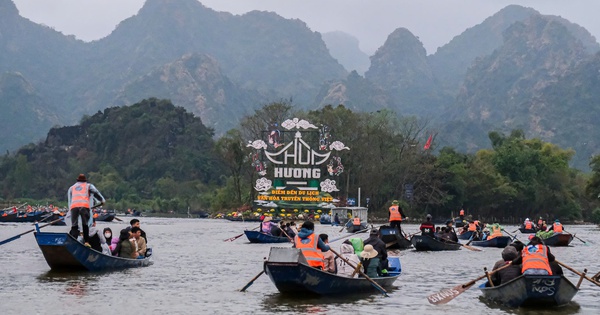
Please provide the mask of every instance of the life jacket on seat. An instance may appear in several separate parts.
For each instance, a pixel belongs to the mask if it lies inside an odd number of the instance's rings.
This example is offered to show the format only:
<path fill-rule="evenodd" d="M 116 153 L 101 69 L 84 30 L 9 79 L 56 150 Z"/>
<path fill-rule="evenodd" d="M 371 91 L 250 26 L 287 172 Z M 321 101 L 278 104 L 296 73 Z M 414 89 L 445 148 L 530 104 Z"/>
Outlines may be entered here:
<path fill-rule="evenodd" d="M 547 271 L 549 275 L 552 275 L 552 271 L 549 263 L 547 253 L 547 248 L 543 245 L 540 244 L 536 245 L 529 245 L 525 247 L 522 252 L 522 273 L 529 269 L 543 269 Z"/>
<path fill-rule="evenodd" d="M 302 243 L 302 239 L 298 236 L 295 237 L 295 244 L 296 248 L 301 249 L 302 253 L 305 257 L 308 263 L 311 267 L 315 267 L 319 268 L 324 269 L 324 258 L 322 254 L 321 255 L 321 250 L 317 248 L 318 242 L 315 237 L 314 233 L 306 237 L 309 241 L 305 244 Z"/>

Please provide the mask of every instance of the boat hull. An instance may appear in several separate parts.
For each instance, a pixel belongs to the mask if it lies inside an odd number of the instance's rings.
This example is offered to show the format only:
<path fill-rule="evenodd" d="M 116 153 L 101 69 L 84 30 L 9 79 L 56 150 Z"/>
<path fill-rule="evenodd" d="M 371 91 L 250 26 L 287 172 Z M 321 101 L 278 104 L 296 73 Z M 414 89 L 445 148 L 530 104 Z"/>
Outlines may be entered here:
<path fill-rule="evenodd" d="M 246 236 L 251 243 L 283 243 L 290 242 L 290 240 L 286 237 L 279 237 L 271 235 L 256 231 L 250 231 L 246 230 L 244 232 Z"/>
<path fill-rule="evenodd" d="M 99 214 L 95 219 L 96 221 L 111 222 L 115 219 L 116 215 L 113 213 L 107 213 L 103 214 Z"/>
<path fill-rule="evenodd" d="M 560 306 L 569 303 L 579 290 L 564 276 L 520 276 L 505 284 L 494 287 L 485 287 L 485 284 L 480 286 L 484 298 L 506 306 L 513 307 L 529 306 L 538 307 Z"/>
<path fill-rule="evenodd" d="M 380 238 L 386 245 L 387 249 L 408 249 L 412 247 L 412 242 L 399 234 L 397 229 L 389 226 L 381 226 L 379 230 Z"/>
<path fill-rule="evenodd" d="M 472 247 L 473 246 L 486 247 L 492 247 L 503 248 L 509 245 L 512 239 L 511 237 L 505 236 L 500 236 L 492 239 L 481 241 L 475 241 L 471 242 Z"/>
<path fill-rule="evenodd" d="M 520 230 L 519 231 L 524 234 L 530 234 L 535 233 L 538 231 L 535 229 L 526 229 L 522 227 L 518 229 Z"/>
<path fill-rule="evenodd" d="M 572 234 L 564 233 L 562 234 L 556 234 L 548 238 L 543 240 L 545 245 L 554 247 L 569 246 L 573 239 L 574 238 Z"/>
<path fill-rule="evenodd" d="M 346 227 L 346 231 L 350 233 L 353 233 L 367 229 L 369 227 L 364 223 L 359 224 L 361 225 L 353 225 L 349 227 Z"/>
<path fill-rule="evenodd" d="M 264 264 L 264 270 L 280 292 L 286 294 L 304 294 L 327 295 L 351 295 L 361 293 L 380 293 L 366 278 L 352 278 L 340 276 L 330 273 L 308 266 L 304 257 L 299 249 L 285 248 L 272 248 L 269 258 Z M 374 278 L 371 279 L 384 288 L 390 288 L 400 275 L 394 276 Z M 279 253 L 274 255 L 274 251 Z"/>
<path fill-rule="evenodd" d="M 457 235 L 458 239 L 463 240 L 467 240 L 471 239 L 472 236 L 474 232 L 472 231 L 467 231 L 467 232 L 460 234 Z"/>
<path fill-rule="evenodd" d="M 428 236 L 419 235 L 415 235 L 411 238 L 411 242 L 417 251 L 436 251 L 455 250 L 459 250 L 462 246 L 459 244 L 454 244 L 442 242 L 433 238 Z"/>
<path fill-rule="evenodd" d="M 21 223 L 31 223 L 40 221 L 50 214 L 51 213 L 45 212 L 36 212 L 38 213 L 33 213 L 29 214 L 19 215 L 15 213 L 11 214 L 9 214 L 6 216 L 0 216 L 0 222 Z"/>
<path fill-rule="evenodd" d="M 105 255 L 83 245 L 67 233 L 55 233 L 37 232 L 35 235 L 36 240 L 48 264 L 52 270 L 75 271 L 105 271 L 147 266 L 152 263 L 149 258 L 139 259 L 129 259 Z"/>

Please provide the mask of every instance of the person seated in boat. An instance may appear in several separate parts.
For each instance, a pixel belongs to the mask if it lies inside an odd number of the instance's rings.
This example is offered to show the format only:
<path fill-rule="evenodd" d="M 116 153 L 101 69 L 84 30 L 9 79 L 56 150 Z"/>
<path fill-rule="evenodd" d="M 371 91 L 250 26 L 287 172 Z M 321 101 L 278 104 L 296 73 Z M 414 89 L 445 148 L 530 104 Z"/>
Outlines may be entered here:
<path fill-rule="evenodd" d="M 357 226 L 360 227 L 361 225 L 361 221 L 359 217 L 358 216 L 354 216 L 354 218 L 348 220 L 348 221 L 345 226 L 347 228 L 349 228 L 353 226 Z"/>
<path fill-rule="evenodd" d="M 380 262 L 378 257 L 377 257 L 379 253 L 374 249 L 372 245 L 366 245 L 360 255 L 360 259 L 366 275 L 371 278 L 375 278 L 380 277 L 381 273 Z"/>
<path fill-rule="evenodd" d="M 259 230 L 263 233 L 267 234 L 272 235 L 272 230 L 274 227 L 277 228 L 277 223 L 276 225 L 273 221 L 272 223 L 272 217 L 268 216 L 267 217 L 266 216 L 261 224 L 261 229 Z"/>
<path fill-rule="evenodd" d="M 285 231 L 289 237 L 293 239 L 296 235 L 296 232 L 292 229 L 291 224 L 289 221 L 285 226 Z"/>
<path fill-rule="evenodd" d="M 323 242 L 319 237 L 315 236 L 314 231 L 314 223 L 310 221 L 305 221 L 302 225 L 300 230 L 294 239 L 294 243 L 293 247 L 301 249 L 303 254 L 307 260 L 308 264 L 313 267 L 317 268 L 324 269 L 323 252 L 330 250 L 330 247 Z"/>
<path fill-rule="evenodd" d="M 454 240 L 454 236 L 455 238 L 456 236 L 455 232 L 454 234 L 451 228 L 447 227 L 443 227 L 441 230 L 442 232 L 440 233 L 438 238 L 443 242 L 454 243 L 458 242 L 458 239 Z"/>
<path fill-rule="evenodd" d="M 503 236 L 503 235 L 502 231 L 504 230 L 502 226 L 500 224 L 496 223 L 495 223 L 490 226 L 490 234 L 487 238 L 488 240 L 494 238 Z"/>
<path fill-rule="evenodd" d="M 519 277 L 521 274 L 521 266 L 517 265 L 511 264 L 512 265 L 499 271 L 491 275 L 492 283 L 497 286 L 508 282 L 515 278 Z M 496 262 L 493 268 L 495 270 L 506 265 L 510 263 L 514 260 L 519 256 L 517 249 L 513 246 L 508 246 L 503 249 L 502 254 L 502 259 Z"/>
<path fill-rule="evenodd" d="M 537 225 L 540 230 L 541 228 L 541 226 L 545 224 L 544 223 L 543 217 L 540 216 L 537 222 Z"/>
<path fill-rule="evenodd" d="M 113 250 L 113 255 L 123 258 L 127 258 L 134 259 L 138 256 L 135 250 L 135 244 L 131 240 L 131 233 L 129 229 L 124 229 L 120 231 L 120 235 L 118 239 L 118 243 L 114 252 Z"/>
<path fill-rule="evenodd" d="M 529 218 L 528 219 L 527 217 L 522 226 L 523 229 L 528 230 L 535 230 L 536 228 L 535 224 L 532 222 L 531 222 Z"/>
<path fill-rule="evenodd" d="M 427 214 L 426 219 L 426 221 L 421 224 L 419 229 L 422 233 L 422 235 L 431 236 L 429 237 L 435 238 L 435 234 L 436 228 L 435 230 L 435 225 L 431 222 L 432 218 L 431 214 Z"/>
<path fill-rule="evenodd" d="M 108 246 L 108 252 L 104 254 L 110 255 L 113 253 L 112 252 L 116 246 L 116 242 L 115 242 L 113 247 L 113 239 L 119 240 L 118 239 L 117 237 L 113 238 L 112 232 L 111 228 L 107 227 L 103 229 L 103 234 L 105 238 L 106 242 L 106 243 Z"/>
<path fill-rule="evenodd" d="M 145 257 L 147 248 L 145 240 L 141 235 L 141 229 L 138 227 L 133 227 L 131 230 L 132 236 L 134 240 L 136 246 L 137 258 L 140 259 Z"/>
<path fill-rule="evenodd" d="M 141 229 L 141 224 L 139 220 L 137 219 L 132 219 L 130 222 L 130 228 L 136 227 L 140 228 L 141 232 L 141 237 L 143 237 L 147 244 L 147 240 L 146 233 L 142 230 Z"/>
<path fill-rule="evenodd" d="M 453 220 L 447 220 L 446 222 L 446 226 L 447 234 L 449 234 L 447 238 L 448 239 L 455 242 L 458 242 L 458 238 L 455 230 L 453 224 L 454 226 L 454 224 Z"/>
<path fill-rule="evenodd" d="M 555 235 L 556 234 L 559 234 L 563 232 L 563 227 L 559 220 L 560 219 L 556 219 L 554 223 L 548 228 L 548 231 L 553 231 Z"/>
<path fill-rule="evenodd" d="M 341 276 L 350 277 L 354 274 L 354 277 L 357 277 L 357 273 L 354 273 L 356 267 L 359 265 L 360 261 L 359 257 L 355 253 L 353 245 L 351 244 L 349 240 L 345 240 L 340 247 L 340 256 L 344 258 L 355 267 L 351 267 L 347 262 L 342 259 L 338 258 L 336 260 L 337 270 L 337 274 Z"/>
<path fill-rule="evenodd" d="M 365 240 L 363 242 L 364 245 L 371 245 L 378 252 L 378 256 L 380 264 L 380 270 L 387 270 L 388 266 L 388 257 L 386 244 L 383 241 L 379 236 L 379 231 L 376 229 L 371 229 L 369 237 Z M 364 246 L 363 249 L 364 251 Z"/>
<path fill-rule="evenodd" d="M 442 231 L 440 226 L 437 226 L 435 229 L 435 237 L 437 238 L 441 237 Z"/>
<path fill-rule="evenodd" d="M 338 214 L 339 213 L 335 213 L 332 224 L 334 226 L 339 226 L 340 224 L 340 220 Z"/>
<path fill-rule="evenodd" d="M 329 250 L 325 252 L 322 252 L 323 258 L 324 266 L 323 270 L 328 272 L 331 273 L 336 273 L 336 269 L 335 256 L 332 252 L 333 251 Z M 329 244 L 328 239 L 328 235 L 326 234 L 320 234 L 319 237 L 322 242 L 327 245 Z"/>
<path fill-rule="evenodd" d="M 529 243 L 523 249 L 520 256 L 513 260 L 512 264 L 522 264 L 522 274 L 527 275 L 552 275 L 552 270 L 550 266 L 551 262 L 555 261 L 555 258 L 550 251 L 549 247 L 543 244 L 542 239 L 536 236 L 531 238 Z"/>
<path fill-rule="evenodd" d="M 296 223 L 293 221 L 290 222 L 290 227 L 296 236 L 298 233 L 298 231 Z"/>
<path fill-rule="evenodd" d="M 91 248 L 99 252 L 104 252 L 109 249 L 105 238 L 103 232 L 102 234 L 96 226 L 96 220 L 94 219 L 93 218 L 92 225 L 89 229 L 89 243 Z"/>

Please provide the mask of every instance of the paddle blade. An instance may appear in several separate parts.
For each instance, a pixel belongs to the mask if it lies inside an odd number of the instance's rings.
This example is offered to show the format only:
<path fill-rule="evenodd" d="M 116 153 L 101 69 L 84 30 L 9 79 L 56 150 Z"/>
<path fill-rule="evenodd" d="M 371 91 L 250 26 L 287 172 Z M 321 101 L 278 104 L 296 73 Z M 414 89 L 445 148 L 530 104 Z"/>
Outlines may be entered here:
<path fill-rule="evenodd" d="M 429 296 L 427 298 L 430 303 L 435 305 L 446 304 L 471 287 L 471 285 L 465 287 L 461 284 L 449 289 L 445 289 Z"/>

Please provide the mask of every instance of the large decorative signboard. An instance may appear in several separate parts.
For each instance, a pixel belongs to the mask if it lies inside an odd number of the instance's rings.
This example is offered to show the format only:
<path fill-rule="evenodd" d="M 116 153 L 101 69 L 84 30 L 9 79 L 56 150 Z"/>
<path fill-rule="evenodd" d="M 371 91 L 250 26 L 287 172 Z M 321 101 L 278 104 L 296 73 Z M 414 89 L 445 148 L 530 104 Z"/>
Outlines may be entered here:
<path fill-rule="evenodd" d="M 343 173 L 343 163 L 338 151 L 351 150 L 340 141 L 332 141 L 330 131 L 326 125 L 318 127 L 305 120 L 295 118 L 284 121 L 280 125 L 276 123 L 272 124 L 269 129 L 263 132 L 262 139 L 252 141 L 247 145 L 255 150 L 252 155 L 252 164 L 259 177 L 256 181 L 254 188 L 259 193 L 253 204 L 254 209 L 268 208 L 309 210 L 333 208 L 337 200 L 331 194 L 339 191 L 337 187 L 339 175 Z"/>

